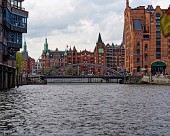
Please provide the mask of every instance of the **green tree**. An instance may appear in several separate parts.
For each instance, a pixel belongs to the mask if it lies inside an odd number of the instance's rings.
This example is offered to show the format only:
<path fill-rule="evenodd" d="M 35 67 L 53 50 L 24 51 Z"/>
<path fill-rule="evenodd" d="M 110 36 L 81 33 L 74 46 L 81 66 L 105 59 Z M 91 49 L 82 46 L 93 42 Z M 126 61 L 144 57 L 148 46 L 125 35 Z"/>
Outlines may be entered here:
<path fill-rule="evenodd" d="M 68 75 L 77 75 L 77 67 L 69 66 L 65 69 L 65 74 Z"/>
<path fill-rule="evenodd" d="M 18 51 L 16 54 L 16 68 L 18 71 L 19 73 L 21 71 L 22 65 L 22 56 L 21 52 Z"/>
<path fill-rule="evenodd" d="M 19 87 L 19 83 L 18 79 L 19 81 L 19 76 L 21 71 L 22 65 L 22 54 L 18 51 L 16 54 L 16 69 L 17 75 L 16 79 L 17 83 L 17 87 Z"/>

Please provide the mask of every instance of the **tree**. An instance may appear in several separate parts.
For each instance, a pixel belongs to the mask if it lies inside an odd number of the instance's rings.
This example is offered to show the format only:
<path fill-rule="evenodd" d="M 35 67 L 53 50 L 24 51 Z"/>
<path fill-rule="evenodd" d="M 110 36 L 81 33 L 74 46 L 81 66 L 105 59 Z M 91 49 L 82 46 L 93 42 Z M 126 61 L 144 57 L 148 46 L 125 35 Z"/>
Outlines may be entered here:
<path fill-rule="evenodd" d="M 16 68 L 18 71 L 19 73 L 21 71 L 22 65 L 22 54 L 18 51 L 17 50 L 16 57 Z"/>
<path fill-rule="evenodd" d="M 68 75 L 77 75 L 77 67 L 69 66 L 65 69 L 65 74 Z"/>
<path fill-rule="evenodd" d="M 17 78 L 16 76 L 17 80 L 16 78 L 17 83 L 17 87 L 19 87 L 19 83 L 18 78 L 19 80 L 19 74 L 21 70 L 22 66 L 22 54 L 18 51 L 16 54 L 16 66 Z"/>

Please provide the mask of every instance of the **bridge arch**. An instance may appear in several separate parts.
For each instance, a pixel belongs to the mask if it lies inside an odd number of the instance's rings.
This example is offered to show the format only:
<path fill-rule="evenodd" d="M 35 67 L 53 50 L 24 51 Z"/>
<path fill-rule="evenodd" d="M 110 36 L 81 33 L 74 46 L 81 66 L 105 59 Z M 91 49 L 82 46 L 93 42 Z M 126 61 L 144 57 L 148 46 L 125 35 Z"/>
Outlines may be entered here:
<path fill-rule="evenodd" d="M 112 75 L 118 76 L 122 76 L 122 74 L 113 69 L 106 66 L 98 65 L 100 64 L 86 63 L 80 63 L 76 64 L 72 64 L 60 67 L 60 68 L 57 69 L 59 70 L 63 70 L 69 67 L 78 67 L 78 70 L 80 66 L 84 66 L 97 67 L 103 69 L 101 70 L 105 70 L 112 73 Z"/>

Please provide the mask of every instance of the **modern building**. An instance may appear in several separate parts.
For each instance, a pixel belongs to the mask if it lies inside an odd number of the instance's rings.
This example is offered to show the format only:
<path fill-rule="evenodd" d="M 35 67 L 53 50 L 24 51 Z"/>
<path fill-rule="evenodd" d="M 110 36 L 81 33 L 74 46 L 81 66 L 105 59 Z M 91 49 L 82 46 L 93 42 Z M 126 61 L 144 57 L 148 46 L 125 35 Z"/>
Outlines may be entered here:
<path fill-rule="evenodd" d="M 152 5 L 148 5 L 148 7 L 142 6 L 140 6 L 136 8 L 131 8 L 129 5 L 129 0 L 126 0 L 126 8 L 124 12 L 124 44 L 123 42 L 125 49 L 125 65 L 126 71 L 131 73 L 135 75 L 149 74 L 166 73 L 170 73 L 170 37 L 166 38 L 163 36 L 162 31 L 160 25 L 160 21 L 162 14 L 168 9 L 163 9 L 162 10 L 160 6 L 158 6 L 157 5 L 155 9 Z"/>
<path fill-rule="evenodd" d="M 25 0 L 0 0 L 0 90 L 7 89 L 12 88 L 10 87 L 15 87 L 15 77 L 16 61 L 15 63 L 16 56 L 16 52 L 20 50 L 21 47 L 22 49 L 22 33 L 26 33 L 27 31 L 27 23 L 28 13 L 22 6 L 22 2 Z"/>

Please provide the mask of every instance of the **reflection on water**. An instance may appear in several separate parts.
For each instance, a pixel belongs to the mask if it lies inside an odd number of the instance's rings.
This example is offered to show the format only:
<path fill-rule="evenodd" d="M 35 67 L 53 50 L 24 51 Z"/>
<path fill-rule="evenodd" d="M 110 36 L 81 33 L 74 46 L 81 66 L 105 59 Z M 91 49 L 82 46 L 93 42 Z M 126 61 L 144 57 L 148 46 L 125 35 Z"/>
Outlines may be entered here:
<path fill-rule="evenodd" d="M 170 90 L 168 86 L 150 86 L 106 84 L 98 85 L 100 84 L 93 84 L 89 85 L 85 84 L 78 85 L 74 84 L 75 85 L 58 85 L 36 86 L 23 86 L 18 89 L 14 89 L 7 92 L 0 92 L 0 134 L 11 135 L 39 135 L 80 136 L 96 136 L 100 135 L 107 136 L 137 136 L 170 136 Z"/>

